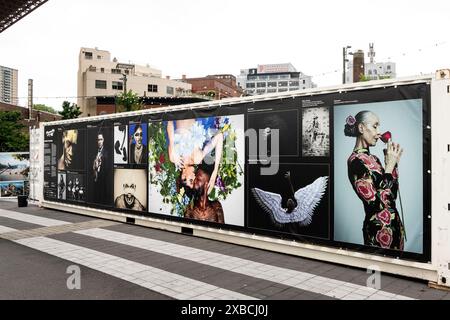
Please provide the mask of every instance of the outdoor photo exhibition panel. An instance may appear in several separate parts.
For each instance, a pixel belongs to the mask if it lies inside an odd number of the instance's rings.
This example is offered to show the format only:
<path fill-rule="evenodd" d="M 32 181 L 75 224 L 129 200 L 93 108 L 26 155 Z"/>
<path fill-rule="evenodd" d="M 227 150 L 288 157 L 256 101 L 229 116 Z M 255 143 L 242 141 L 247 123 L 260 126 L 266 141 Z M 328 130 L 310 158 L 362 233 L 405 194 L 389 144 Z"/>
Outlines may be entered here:
<path fill-rule="evenodd" d="M 1 152 L 0 155 L 0 198 L 6 198 L 15 197 L 28 194 L 30 164 L 29 153 L 21 152 L 6 153 Z"/>
<path fill-rule="evenodd" d="M 147 111 L 137 116 L 114 116 L 100 120 L 88 120 L 45 126 L 44 167 L 44 200 L 190 223 L 263 235 L 417 261 L 430 261 L 431 254 L 430 239 L 431 177 L 428 173 L 431 163 L 430 96 L 430 85 L 423 83 L 305 96 L 291 96 L 210 108 L 202 107 L 169 112 Z"/>

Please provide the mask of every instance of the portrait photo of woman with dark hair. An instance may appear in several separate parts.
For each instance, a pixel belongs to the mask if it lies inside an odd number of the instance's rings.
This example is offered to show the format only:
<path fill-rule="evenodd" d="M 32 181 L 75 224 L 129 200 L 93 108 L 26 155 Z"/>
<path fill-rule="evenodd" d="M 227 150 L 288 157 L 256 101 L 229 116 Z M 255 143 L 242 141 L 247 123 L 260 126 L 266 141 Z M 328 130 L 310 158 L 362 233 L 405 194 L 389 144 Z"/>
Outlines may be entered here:
<path fill-rule="evenodd" d="M 144 124 L 138 124 L 134 125 L 129 125 L 130 143 L 129 149 L 130 153 L 129 164 L 147 164 L 148 155 L 147 142 L 147 126 Z"/>

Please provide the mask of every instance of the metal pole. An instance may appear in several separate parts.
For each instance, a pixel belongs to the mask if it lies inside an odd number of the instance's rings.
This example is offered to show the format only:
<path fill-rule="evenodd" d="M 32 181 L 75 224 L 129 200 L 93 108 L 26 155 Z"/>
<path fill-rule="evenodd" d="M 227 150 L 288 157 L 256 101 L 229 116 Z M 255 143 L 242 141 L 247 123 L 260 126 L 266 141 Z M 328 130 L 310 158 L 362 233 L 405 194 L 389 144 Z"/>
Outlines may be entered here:
<path fill-rule="evenodd" d="M 346 75 L 345 72 L 346 74 L 345 68 L 346 70 L 346 47 L 343 47 L 343 74 L 342 83 L 344 84 L 346 83 L 345 79 Z"/>
<path fill-rule="evenodd" d="M 128 92 L 127 91 L 127 86 L 126 88 L 127 80 L 127 75 L 125 74 L 123 74 L 124 78 L 123 77 L 124 83 L 124 93 Z"/>

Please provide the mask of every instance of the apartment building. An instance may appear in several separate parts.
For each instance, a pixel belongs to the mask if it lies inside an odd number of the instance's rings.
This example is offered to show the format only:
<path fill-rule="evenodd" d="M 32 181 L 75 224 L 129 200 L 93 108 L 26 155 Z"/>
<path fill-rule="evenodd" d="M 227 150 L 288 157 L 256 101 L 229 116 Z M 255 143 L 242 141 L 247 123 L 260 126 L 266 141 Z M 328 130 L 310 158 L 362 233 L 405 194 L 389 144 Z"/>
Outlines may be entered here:
<path fill-rule="evenodd" d="M 284 63 L 282 64 L 272 64 L 258 65 L 257 68 L 241 69 L 240 73 L 237 77 L 238 86 L 240 86 L 244 91 L 246 95 L 257 95 L 269 93 L 284 92 L 316 87 L 312 81 L 312 77 L 296 70 L 296 68 L 290 63 Z"/>
<path fill-rule="evenodd" d="M 14 105 L 18 105 L 18 70 L 3 66 L 0 66 L 0 101 L 5 103 Z"/>
<path fill-rule="evenodd" d="M 77 103 L 82 112 L 82 116 L 92 116 L 98 114 L 97 105 L 97 97 L 114 97 L 125 90 L 131 90 L 142 97 L 177 97 L 190 95 L 192 86 L 188 83 L 171 79 L 168 77 L 163 78 L 161 70 L 153 68 L 148 65 L 144 66 L 130 63 L 121 63 L 115 58 L 111 59 L 111 55 L 109 51 L 103 50 L 96 48 L 81 48 L 79 55 L 79 64 L 77 90 L 78 99 Z"/>

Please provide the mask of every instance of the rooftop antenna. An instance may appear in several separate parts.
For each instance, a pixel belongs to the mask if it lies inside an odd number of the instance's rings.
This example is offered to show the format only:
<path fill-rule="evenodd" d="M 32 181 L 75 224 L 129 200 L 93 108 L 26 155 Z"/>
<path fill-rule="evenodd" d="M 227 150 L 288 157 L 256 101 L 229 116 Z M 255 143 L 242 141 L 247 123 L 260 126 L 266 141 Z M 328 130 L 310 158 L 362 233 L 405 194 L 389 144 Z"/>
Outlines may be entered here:
<path fill-rule="evenodd" d="M 374 48 L 374 43 L 369 43 L 369 49 L 368 56 L 370 59 L 370 63 L 373 64 L 374 62 L 375 53 Z"/>

